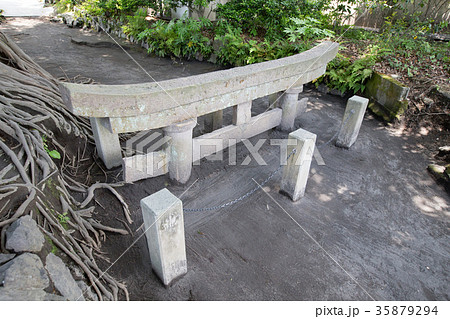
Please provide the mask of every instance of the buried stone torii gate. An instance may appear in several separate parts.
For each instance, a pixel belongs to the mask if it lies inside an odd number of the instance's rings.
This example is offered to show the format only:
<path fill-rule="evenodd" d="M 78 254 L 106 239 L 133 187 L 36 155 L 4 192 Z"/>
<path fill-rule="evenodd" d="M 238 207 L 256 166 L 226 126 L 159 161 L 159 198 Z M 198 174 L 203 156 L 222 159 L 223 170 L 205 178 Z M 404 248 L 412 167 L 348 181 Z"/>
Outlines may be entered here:
<path fill-rule="evenodd" d="M 305 84 L 324 74 L 327 64 L 337 55 L 338 43 L 326 41 L 303 53 L 271 61 L 198 75 L 158 82 L 126 85 L 85 85 L 69 83 L 61 83 L 61 93 L 66 106 L 73 114 L 90 118 L 98 154 L 108 168 L 123 165 L 124 180 L 128 182 L 169 173 L 170 178 L 182 183 L 187 182 L 190 176 L 193 162 L 230 146 L 230 141 L 238 142 L 278 126 L 283 130 L 292 130 L 295 118 L 306 104 L 305 100 L 298 101 L 298 96 Z M 170 137 L 167 147 L 161 151 L 123 158 L 119 140 L 118 133 L 143 131 L 162 127 L 165 135 Z M 253 117 L 251 115 L 251 104 L 254 99 L 274 94 L 285 91 L 281 99 L 281 109 L 276 108 Z M 197 117 L 208 114 L 212 117 L 214 131 L 193 139 L 192 133 Z M 233 124 L 222 128 L 222 110 L 233 106 Z M 222 139 L 222 143 L 213 147 L 200 147 L 207 141 L 212 139 Z M 162 163 L 154 168 L 153 163 Z"/>

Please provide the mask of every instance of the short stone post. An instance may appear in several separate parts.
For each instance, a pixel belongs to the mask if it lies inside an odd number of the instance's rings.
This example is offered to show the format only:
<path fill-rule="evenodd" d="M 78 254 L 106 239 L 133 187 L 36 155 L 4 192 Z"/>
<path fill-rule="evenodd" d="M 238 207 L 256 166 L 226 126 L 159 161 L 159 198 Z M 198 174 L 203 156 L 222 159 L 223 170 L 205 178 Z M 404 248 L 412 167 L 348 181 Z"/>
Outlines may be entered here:
<path fill-rule="evenodd" d="M 251 113 L 252 101 L 242 103 L 233 107 L 233 122 L 232 120 L 233 125 L 239 125 L 244 124 L 250 121 L 251 117 Z"/>
<path fill-rule="evenodd" d="M 358 136 L 359 132 L 364 116 L 369 100 L 365 98 L 355 95 L 348 100 L 341 127 L 336 142 L 336 146 L 345 148 L 349 148 L 353 145 L 356 140 Z"/>
<path fill-rule="evenodd" d="M 180 183 L 186 183 L 189 179 L 191 174 L 193 158 L 192 135 L 193 129 L 197 123 L 195 118 L 174 124 L 164 128 L 165 135 L 170 137 L 166 151 L 168 160 L 168 169 L 170 178 Z"/>
<path fill-rule="evenodd" d="M 298 107 L 299 103 L 298 99 L 299 93 L 303 92 L 303 86 L 295 87 L 287 89 L 281 99 L 282 117 L 280 127 L 281 131 L 291 131 L 294 127 L 294 123 L 298 113 Z"/>
<path fill-rule="evenodd" d="M 167 189 L 163 189 L 147 197 L 143 198 L 140 202 L 144 223 L 147 241 L 152 267 L 154 271 L 166 286 L 170 284 L 173 280 L 187 272 L 183 211 L 182 202 Z"/>
<path fill-rule="evenodd" d="M 280 192 L 286 194 L 294 201 L 296 201 L 304 196 L 306 186 L 309 174 L 310 167 L 315 146 L 316 139 L 316 135 L 307 131 L 302 129 L 299 129 L 289 134 L 288 143 L 288 156 L 292 152 L 295 147 L 296 153 L 290 156 L 283 170 Z"/>
<path fill-rule="evenodd" d="M 121 148 L 118 135 L 117 133 L 112 133 L 106 126 L 108 119 L 106 118 L 92 118 L 91 116 L 90 120 L 95 142 L 99 157 L 101 158 L 107 168 L 110 169 L 114 167 L 122 165 L 122 155 Z"/>
<path fill-rule="evenodd" d="M 223 110 L 219 110 L 205 115 L 204 127 L 206 132 L 211 132 L 218 129 L 222 128 L 223 124 Z"/>

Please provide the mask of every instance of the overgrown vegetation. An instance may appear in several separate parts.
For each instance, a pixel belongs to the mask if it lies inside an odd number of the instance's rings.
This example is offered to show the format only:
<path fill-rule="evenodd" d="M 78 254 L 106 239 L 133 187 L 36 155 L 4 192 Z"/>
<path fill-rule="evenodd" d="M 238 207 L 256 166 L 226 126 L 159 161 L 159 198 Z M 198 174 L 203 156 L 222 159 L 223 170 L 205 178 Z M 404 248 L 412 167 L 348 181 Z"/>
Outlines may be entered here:
<path fill-rule="evenodd" d="M 176 21 L 165 19 L 173 8 L 183 5 L 189 6 L 191 12 L 201 16 L 212 0 L 60 0 L 57 5 L 70 11 L 76 6 L 80 15 L 109 17 L 122 21 L 122 29 L 126 34 L 147 42 L 149 47 L 148 51 L 159 56 L 173 56 L 179 58 L 207 58 L 214 54 L 218 63 L 233 66 L 239 66 L 271 60 L 287 56 L 307 50 L 326 38 L 340 42 L 341 50 L 336 59 L 329 64 L 325 75 L 316 81 L 317 86 L 322 82 L 331 88 L 344 92 L 348 91 L 356 93 L 365 89 L 365 84 L 378 64 L 387 65 L 393 72 L 405 74 L 410 77 L 420 74 L 431 75 L 430 69 L 439 68 L 448 73 L 450 69 L 449 46 L 444 44 L 431 43 L 427 37 L 430 33 L 448 30 L 448 22 L 437 23 L 427 18 L 432 7 L 438 9 L 442 7 L 442 0 L 396 0 L 388 5 L 386 1 L 374 0 L 367 1 L 362 4 L 352 0 L 334 2 L 329 0 L 232 0 L 224 4 L 218 4 L 216 9 L 217 21 L 212 22 L 204 18 L 194 18 L 186 15 Z M 339 24 L 356 13 L 351 7 L 358 4 L 359 8 L 390 12 L 379 33 L 351 28 Z M 406 8 L 413 5 L 415 9 L 413 14 Z"/>
<path fill-rule="evenodd" d="M 149 45 L 148 51 L 162 57 L 169 55 L 173 55 L 179 58 L 193 58 L 196 54 L 208 58 L 213 51 L 211 40 L 203 34 L 212 29 L 212 22 L 204 18 L 197 19 L 187 18 L 183 20 L 172 20 L 168 22 L 161 20 L 154 23 L 151 28 L 146 29 L 138 34 L 138 39 L 142 40 L 146 40 Z"/>

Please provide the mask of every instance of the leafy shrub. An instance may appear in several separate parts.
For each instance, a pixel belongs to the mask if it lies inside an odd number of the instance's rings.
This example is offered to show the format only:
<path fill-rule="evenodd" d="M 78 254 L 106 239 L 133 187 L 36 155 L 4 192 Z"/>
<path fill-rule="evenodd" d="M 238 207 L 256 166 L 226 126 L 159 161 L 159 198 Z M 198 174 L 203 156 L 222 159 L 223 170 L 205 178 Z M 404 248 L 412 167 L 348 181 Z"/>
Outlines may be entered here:
<path fill-rule="evenodd" d="M 146 39 L 149 45 L 149 53 L 153 53 L 159 56 L 163 57 L 167 55 L 173 55 L 179 58 L 192 58 L 197 52 L 207 59 L 211 54 L 213 50 L 211 40 L 202 33 L 206 30 L 212 28 L 212 22 L 203 18 L 196 20 L 191 18 L 187 18 L 183 20 L 173 20 L 168 23 L 160 20 L 156 22 L 149 28 L 139 34 L 137 39 Z"/>
<path fill-rule="evenodd" d="M 81 3 L 83 1 L 81 0 L 59 0 L 55 5 L 56 11 L 59 13 L 61 13 L 73 10 L 74 6 Z"/>
<path fill-rule="evenodd" d="M 308 47 L 312 41 L 320 39 L 327 37 L 334 37 L 334 32 L 326 28 L 319 20 L 310 17 L 306 17 L 302 19 L 298 18 L 291 18 L 291 24 L 283 30 L 288 36 L 288 38 L 291 43 L 302 42 Z"/>
<path fill-rule="evenodd" d="M 319 0 L 315 1 L 307 0 L 232 0 L 224 4 L 218 4 L 216 12 L 218 18 L 227 22 L 236 28 L 239 28 L 253 36 L 257 35 L 272 38 L 281 35 L 283 30 L 287 25 L 292 17 L 298 17 L 303 14 L 308 14 L 314 12 L 316 16 L 321 16 L 321 10 L 327 0 Z"/>
<path fill-rule="evenodd" d="M 266 39 L 263 41 L 258 41 L 254 39 L 245 39 L 240 28 L 235 28 L 228 24 L 225 34 L 216 36 L 216 40 L 220 41 L 222 45 L 217 53 L 217 61 L 222 64 L 226 65 L 241 66 L 280 58 L 291 55 L 297 52 L 298 47 L 291 44 L 285 40 L 279 39 L 272 42 Z"/>
<path fill-rule="evenodd" d="M 386 51 L 378 46 L 369 46 L 365 54 L 353 61 L 351 59 L 340 54 L 327 65 L 327 69 L 324 75 L 316 81 L 316 85 L 323 83 L 329 87 L 340 91 L 343 93 L 347 91 L 352 91 L 356 93 L 360 91 L 363 92 L 365 89 L 365 84 L 372 74 L 374 65 Z"/>
<path fill-rule="evenodd" d="M 149 25 L 145 18 L 146 18 L 147 14 L 146 10 L 142 9 L 138 9 L 135 14 L 131 16 L 127 16 L 127 21 L 128 21 L 124 26 L 123 24 L 122 29 L 126 35 L 127 34 L 137 37 L 136 36 L 138 35 L 146 29 Z"/>

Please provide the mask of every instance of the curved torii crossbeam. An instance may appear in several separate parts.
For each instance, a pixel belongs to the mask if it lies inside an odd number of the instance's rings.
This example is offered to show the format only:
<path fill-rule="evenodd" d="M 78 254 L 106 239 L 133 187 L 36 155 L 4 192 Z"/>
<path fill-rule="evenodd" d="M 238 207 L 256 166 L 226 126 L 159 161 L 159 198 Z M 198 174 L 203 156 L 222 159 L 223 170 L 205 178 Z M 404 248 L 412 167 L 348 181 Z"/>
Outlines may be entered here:
<path fill-rule="evenodd" d="M 99 155 L 108 168 L 123 164 L 125 181 L 130 181 L 163 174 L 169 171 L 170 177 L 182 183 L 189 179 L 192 162 L 230 146 L 227 142 L 211 151 L 200 153 L 199 141 L 214 138 L 231 138 L 242 139 L 251 137 L 279 125 L 285 130 L 291 129 L 297 115 L 298 95 L 302 90 L 302 85 L 311 81 L 324 74 L 327 65 L 337 54 L 339 44 L 326 41 L 309 50 L 299 54 L 271 61 L 198 75 L 158 82 L 124 85 L 87 85 L 68 83 L 60 83 L 60 88 L 65 105 L 74 114 L 90 118 Z M 117 133 L 143 131 L 162 127 L 171 139 L 166 150 L 123 159 Z M 192 140 L 192 130 L 195 125 L 197 117 L 212 113 L 220 114 L 221 110 L 234 106 L 233 125 L 221 128 Z M 281 102 L 282 109 L 275 109 L 251 118 L 251 100 L 286 90 Z M 136 168 L 136 161 L 148 163 L 157 159 L 159 165 L 143 172 Z M 248 125 L 257 122 L 259 125 Z"/>

